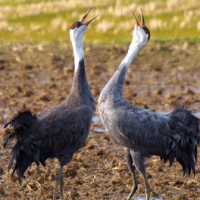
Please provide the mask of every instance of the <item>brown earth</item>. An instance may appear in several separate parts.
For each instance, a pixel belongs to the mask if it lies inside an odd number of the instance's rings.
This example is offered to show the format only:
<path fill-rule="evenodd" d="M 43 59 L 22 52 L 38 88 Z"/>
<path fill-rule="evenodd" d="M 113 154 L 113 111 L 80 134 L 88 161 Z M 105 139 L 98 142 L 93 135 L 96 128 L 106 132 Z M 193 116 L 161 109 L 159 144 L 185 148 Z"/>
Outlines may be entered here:
<path fill-rule="evenodd" d="M 65 99 L 70 90 L 73 76 L 73 56 L 71 48 L 63 44 L 18 44 L 0 45 L 0 119 L 1 127 L 19 110 L 24 107 L 28 108 L 34 113 L 38 113 L 45 109 L 55 106 Z M 154 41 L 149 43 L 139 54 L 135 59 L 129 70 L 125 84 L 124 91 L 125 98 L 133 104 L 159 112 L 165 113 L 170 112 L 176 105 L 184 105 L 193 111 L 196 115 L 200 115 L 200 55 L 198 50 L 199 46 L 194 42 L 175 42 L 169 42 L 163 43 Z M 64 199 L 97 199 L 101 200 L 112 199 L 120 200 L 127 198 L 132 186 L 132 178 L 128 171 L 123 154 L 123 148 L 118 145 L 105 133 L 98 133 L 98 128 L 103 128 L 101 121 L 93 124 L 85 146 L 75 154 L 73 159 L 64 169 Z M 56 159 L 48 160 L 45 168 L 41 166 L 38 171 L 34 163 L 27 171 L 21 187 L 17 181 L 16 174 L 11 181 L 11 172 L 7 172 L 10 152 L 12 143 L 5 150 L 0 144 L 0 199 L 52 199 L 55 177 L 59 169 L 59 165 Z M 181 166 L 176 161 L 171 168 L 157 157 L 153 157 L 146 162 L 147 175 L 151 188 L 151 199 L 200 199 L 200 162 L 196 162 L 196 176 L 182 176 Z M 114 45 L 105 47 L 101 46 L 97 47 L 89 46 L 85 47 L 85 63 L 87 75 L 92 92 L 95 96 L 96 103 L 102 89 L 119 65 L 126 53 L 128 45 L 120 46 Z M 137 174 L 139 188 L 133 198 L 139 199 L 145 199 L 144 184 L 141 175 Z M 6 130 L 2 130 L 0 137 L 1 143 L 5 138 Z M 98 116 L 98 108 L 95 114 Z"/>

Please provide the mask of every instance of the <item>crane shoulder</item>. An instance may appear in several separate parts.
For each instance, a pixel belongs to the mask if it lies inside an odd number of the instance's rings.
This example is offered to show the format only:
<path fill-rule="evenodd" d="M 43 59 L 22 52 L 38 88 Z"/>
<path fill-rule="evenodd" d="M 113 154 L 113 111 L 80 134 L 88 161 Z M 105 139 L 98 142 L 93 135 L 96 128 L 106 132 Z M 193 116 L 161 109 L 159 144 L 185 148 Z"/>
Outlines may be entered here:
<path fill-rule="evenodd" d="M 198 142 L 200 137 L 199 128 L 199 119 L 194 116 L 191 112 L 186 109 L 180 107 L 175 109 L 167 115 L 162 115 L 158 113 L 153 112 L 149 110 L 139 108 L 134 106 L 123 109 L 118 109 L 114 111 L 111 118 L 112 120 L 111 124 L 113 124 L 112 129 L 120 134 L 130 140 L 135 144 L 139 145 L 144 146 L 148 149 L 156 147 L 157 150 L 159 145 L 165 147 L 173 145 L 177 146 L 181 146 L 181 148 L 185 148 L 187 144 L 191 142 L 191 146 L 195 147 L 196 142 Z M 152 150 L 153 153 L 156 154 L 156 150 Z"/>
<path fill-rule="evenodd" d="M 168 126 L 168 121 L 167 116 L 163 116 L 154 112 L 144 109 L 129 109 L 127 110 L 121 110 L 117 112 L 113 118 L 115 125 L 115 127 L 118 127 L 120 134 L 122 134 L 129 139 L 137 143 L 136 138 L 140 139 L 139 140 L 138 142 L 141 140 L 149 139 L 154 140 L 152 139 L 157 139 L 163 136 L 164 137 L 168 136 L 170 137 L 173 131 L 171 130 L 169 124 Z"/>
<path fill-rule="evenodd" d="M 58 106 L 44 112 L 37 116 L 37 122 L 36 126 L 35 137 L 38 139 L 46 137 L 51 137 L 52 135 L 63 134 L 68 135 L 70 138 L 73 134 L 73 137 L 79 137 L 80 133 L 84 131 L 85 127 L 90 126 L 92 118 L 93 112 L 92 108 L 88 106 L 84 105 L 84 106 L 77 107 L 76 109 L 72 109 L 69 107 L 62 106 Z"/>

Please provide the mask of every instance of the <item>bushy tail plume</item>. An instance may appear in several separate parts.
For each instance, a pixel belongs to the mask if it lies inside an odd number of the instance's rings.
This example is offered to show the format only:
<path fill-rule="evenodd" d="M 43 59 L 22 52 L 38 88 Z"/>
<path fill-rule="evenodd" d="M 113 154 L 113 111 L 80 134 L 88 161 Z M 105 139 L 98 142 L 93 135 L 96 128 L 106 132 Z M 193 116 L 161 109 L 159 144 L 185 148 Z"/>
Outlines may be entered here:
<path fill-rule="evenodd" d="M 11 154 L 8 170 L 10 170 L 13 164 L 13 163 L 15 159 L 15 164 L 12 175 L 16 171 L 17 171 L 19 183 L 21 184 L 21 180 L 25 171 L 31 164 L 31 163 L 35 162 L 38 166 L 40 161 L 45 167 L 45 158 L 44 153 L 40 147 L 38 147 L 37 142 L 34 137 L 35 124 L 37 119 L 30 111 L 22 111 L 24 112 L 19 112 L 18 115 L 5 125 L 4 128 L 8 127 L 9 124 L 11 128 L 11 133 L 5 141 L 3 145 L 4 145 L 4 148 L 10 140 L 15 139 L 16 139 L 16 143 L 12 149 Z"/>
<path fill-rule="evenodd" d="M 187 172 L 190 176 L 191 170 L 194 172 L 194 176 L 195 174 L 195 163 L 194 159 L 197 160 L 197 144 L 198 144 L 200 140 L 200 136 L 199 127 L 200 120 L 196 117 L 188 110 L 183 107 L 179 107 L 175 109 L 168 115 L 169 117 L 169 123 L 171 130 L 173 130 L 174 134 L 172 134 L 172 138 L 173 138 L 170 142 L 171 150 L 167 157 L 164 158 L 165 160 L 168 159 L 170 160 L 170 165 L 171 165 L 174 159 L 175 157 L 182 166 L 183 171 L 184 175 Z"/>

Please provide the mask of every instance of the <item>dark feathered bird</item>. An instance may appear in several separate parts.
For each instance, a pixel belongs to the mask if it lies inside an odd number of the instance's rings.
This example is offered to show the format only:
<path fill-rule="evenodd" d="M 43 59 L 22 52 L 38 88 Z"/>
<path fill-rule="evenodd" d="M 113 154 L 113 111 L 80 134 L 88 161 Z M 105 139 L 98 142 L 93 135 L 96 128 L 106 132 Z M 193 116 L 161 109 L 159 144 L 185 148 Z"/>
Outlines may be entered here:
<path fill-rule="evenodd" d="M 152 155 L 158 155 L 165 161 L 169 160 L 171 166 L 175 158 L 182 166 L 184 173 L 188 172 L 190 175 L 191 168 L 195 174 L 195 169 L 194 158 L 197 159 L 197 142 L 200 136 L 199 131 L 199 119 L 194 116 L 190 111 L 182 107 L 177 108 L 167 115 L 163 115 L 131 105 L 124 99 L 123 92 L 123 87 L 127 71 L 132 61 L 136 55 L 147 43 L 150 37 L 150 32 L 145 25 L 143 14 L 141 14 L 142 22 L 141 28 L 135 16 L 136 25 L 133 34 L 133 38 L 126 56 L 112 77 L 101 92 L 99 100 L 99 108 L 100 116 L 106 130 L 112 138 L 114 138 L 119 144 L 123 146 L 128 167 L 132 174 L 133 178 L 133 187 L 128 199 L 132 199 L 131 198 L 137 189 L 137 184 L 135 174 L 135 168 L 142 174 L 145 182 L 146 199 L 149 200 L 150 196 L 150 187 L 147 181 L 145 169 L 145 161 L 146 157 L 150 157 Z"/>
<path fill-rule="evenodd" d="M 12 166 L 15 159 L 15 164 L 13 172 L 17 171 L 20 184 L 24 173 L 28 167 L 34 162 L 38 165 L 40 163 L 45 166 L 45 160 L 48 158 L 57 158 L 61 166 L 58 175 L 57 175 L 53 199 L 55 199 L 58 185 L 60 182 L 61 190 L 61 195 L 63 200 L 63 189 L 64 183 L 62 177 L 63 166 L 70 162 L 75 152 L 81 148 L 84 144 L 89 132 L 95 107 L 94 98 L 90 90 L 85 73 L 83 47 L 82 49 L 83 37 L 89 24 L 95 17 L 84 24 L 84 20 L 90 11 L 90 9 L 80 21 L 74 23 L 71 27 L 70 36 L 73 48 L 75 65 L 73 84 L 70 92 L 67 98 L 60 104 L 35 116 L 29 111 L 21 112 L 9 122 L 5 125 L 5 129 L 10 124 L 12 132 L 5 142 L 4 148 L 9 140 L 15 138 L 16 142 L 12 149 L 9 167 L 9 171 Z"/>

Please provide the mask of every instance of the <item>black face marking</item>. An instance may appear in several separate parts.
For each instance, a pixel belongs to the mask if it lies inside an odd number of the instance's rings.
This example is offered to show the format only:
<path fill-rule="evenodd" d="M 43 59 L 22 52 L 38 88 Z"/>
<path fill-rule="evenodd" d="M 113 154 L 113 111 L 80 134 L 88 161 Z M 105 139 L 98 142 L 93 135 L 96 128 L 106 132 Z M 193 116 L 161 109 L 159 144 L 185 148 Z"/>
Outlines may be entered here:
<path fill-rule="evenodd" d="M 79 21 L 75 22 L 74 22 L 71 27 L 71 29 L 73 29 L 77 27 L 77 28 L 81 26 L 83 24 Z"/>
<path fill-rule="evenodd" d="M 148 41 L 150 38 L 150 33 L 149 29 L 145 26 L 143 27 L 142 27 L 146 34 L 148 34 Z"/>

